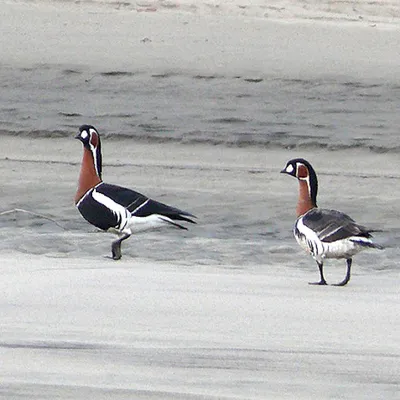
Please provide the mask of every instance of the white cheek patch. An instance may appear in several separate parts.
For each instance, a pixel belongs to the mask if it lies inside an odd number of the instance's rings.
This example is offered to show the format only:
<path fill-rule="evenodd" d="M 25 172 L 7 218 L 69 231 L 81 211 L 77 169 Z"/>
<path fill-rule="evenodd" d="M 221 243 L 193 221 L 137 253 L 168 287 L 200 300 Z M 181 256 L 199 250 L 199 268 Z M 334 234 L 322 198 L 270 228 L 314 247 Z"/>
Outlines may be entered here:
<path fill-rule="evenodd" d="M 294 171 L 294 169 L 292 165 L 293 164 L 289 164 L 286 168 L 285 171 L 290 174 Z"/>
<path fill-rule="evenodd" d="M 86 130 L 85 130 L 81 132 L 81 136 L 84 140 L 85 139 L 88 137 L 88 134 Z"/>

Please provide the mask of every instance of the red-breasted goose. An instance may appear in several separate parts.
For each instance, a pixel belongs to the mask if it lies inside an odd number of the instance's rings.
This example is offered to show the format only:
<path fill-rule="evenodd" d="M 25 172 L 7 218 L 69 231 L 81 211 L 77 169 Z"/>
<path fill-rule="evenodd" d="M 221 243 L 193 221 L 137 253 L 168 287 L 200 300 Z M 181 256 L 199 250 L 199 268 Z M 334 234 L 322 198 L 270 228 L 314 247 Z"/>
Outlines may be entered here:
<path fill-rule="evenodd" d="M 373 243 L 371 234 L 372 230 L 358 224 L 346 214 L 335 210 L 321 209 L 317 207 L 317 194 L 318 186 L 317 175 L 309 162 L 301 158 L 289 160 L 285 168 L 281 171 L 298 179 L 299 185 L 299 196 L 296 210 L 297 218 L 294 228 L 294 235 L 297 241 L 316 261 L 319 269 L 320 281 L 309 284 L 327 285 L 323 271 L 323 263 L 326 258 L 346 259 L 347 271 L 344 280 L 335 286 L 344 286 L 349 282 L 351 274 L 352 257 L 359 252 L 368 248 L 383 249 L 380 245 Z"/>
<path fill-rule="evenodd" d="M 134 233 L 167 226 L 188 229 L 175 221 L 183 221 L 191 223 L 196 223 L 192 219 L 194 215 L 151 199 L 138 192 L 122 187 L 102 182 L 102 158 L 100 136 L 97 130 L 92 125 L 82 125 L 76 138 L 83 142 L 83 156 L 80 173 L 78 187 L 75 198 L 75 203 L 82 216 L 90 223 L 99 228 L 106 231 L 110 230 L 118 235 L 118 239 L 112 243 L 112 257 L 115 261 L 121 258 L 121 242 Z"/>

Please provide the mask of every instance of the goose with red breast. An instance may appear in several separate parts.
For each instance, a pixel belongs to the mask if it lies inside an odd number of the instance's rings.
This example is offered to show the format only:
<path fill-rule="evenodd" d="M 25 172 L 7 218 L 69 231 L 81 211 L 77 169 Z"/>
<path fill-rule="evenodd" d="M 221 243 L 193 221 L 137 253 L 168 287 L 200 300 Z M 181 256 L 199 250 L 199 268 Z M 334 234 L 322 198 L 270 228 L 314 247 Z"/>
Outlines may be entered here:
<path fill-rule="evenodd" d="M 351 275 L 352 260 L 353 256 L 365 249 L 371 248 L 382 249 L 383 247 L 373 242 L 371 233 L 373 230 L 358 224 L 349 216 L 337 210 L 323 209 L 317 207 L 317 198 L 318 184 L 316 172 L 309 162 L 301 158 L 289 160 L 281 172 L 297 178 L 299 185 L 299 196 L 296 210 L 297 218 L 294 228 L 294 235 L 299 245 L 312 255 L 319 268 L 320 281 L 309 284 L 327 285 L 323 269 L 325 259 L 333 258 L 346 260 L 347 267 L 345 279 L 334 286 L 344 286 L 349 282 Z"/>
<path fill-rule="evenodd" d="M 192 219 L 196 217 L 192 214 L 151 199 L 140 193 L 120 186 L 104 183 L 102 179 L 102 157 L 100 136 L 96 128 L 91 125 L 82 125 L 76 137 L 83 143 L 83 155 L 77 191 L 75 197 L 75 204 L 84 219 L 93 225 L 105 231 L 110 231 L 118 235 L 118 239 L 112 242 L 111 250 L 113 260 L 121 259 L 121 243 L 135 233 L 168 226 L 187 230 L 180 222 L 197 223 Z"/>

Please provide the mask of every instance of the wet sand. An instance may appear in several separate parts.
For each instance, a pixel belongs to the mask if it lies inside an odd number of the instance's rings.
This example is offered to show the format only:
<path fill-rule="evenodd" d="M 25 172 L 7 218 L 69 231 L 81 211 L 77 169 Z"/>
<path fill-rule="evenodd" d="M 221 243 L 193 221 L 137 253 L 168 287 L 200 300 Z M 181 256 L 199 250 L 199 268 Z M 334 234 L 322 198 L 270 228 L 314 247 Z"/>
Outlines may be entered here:
<path fill-rule="evenodd" d="M 79 399 L 310 399 L 397 399 L 400 394 L 400 327 L 398 279 L 398 206 L 400 173 L 397 153 L 372 153 L 367 150 L 333 151 L 312 148 L 296 149 L 212 146 L 165 143 L 138 143 L 130 139 L 103 139 L 104 180 L 132 188 L 198 215 L 198 224 L 186 232 L 172 230 L 143 234 L 123 244 L 123 259 L 118 263 L 103 257 L 109 253 L 112 236 L 94 230 L 79 216 L 73 204 L 81 156 L 81 144 L 72 139 L 78 127 L 71 127 L 71 138 L 49 138 L 0 136 L 0 212 L 20 208 L 47 216 L 52 220 L 18 212 L 0 216 L 0 331 L 0 398 Z M 1 10 L 5 33 L 0 41 L 15 40 L 16 47 L 4 46 L 4 63 L 31 66 L 37 63 L 51 63 L 88 65 L 92 68 L 128 68 L 135 60 L 135 68 L 184 68 L 217 74 L 219 69 L 259 73 L 265 67 L 281 74 L 358 74 L 362 78 L 399 74 L 398 32 L 391 30 L 372 31 L 370 27 L 344 29 L 311 24 L 268 25 L 255 20 L 240 59 L 232 50 L 247 21 L 228 18 L 224 22 L 180 14 L 134 15 L 144 24 L 132 25 L 132 14 L 64 10 L 63 14 L 50 5 L 38 10 L 30 5 L 9 4 Z M 384 230 L 375 236 L 388 249 L 362 253 L 355 259 L 353 277 L 347 288 L 309 286 L 307 282 L 318 278 L 315 263 L 298 248 L 291 234 L 298 183 L 279 174 L 288 159 L 301 156 L 312 161 L 320 178 L 320 206 L 344 210 L 358 221 Z M 161 22 L 184 27 L 191 17 L 192 35 L 173 29 L 169 31 L 174 40 L 182 40 L 172 53 L 166 41 L 156 40 Z M 332 261 L 326 269 L 329 282 L 340 281 L 344 272 L 343 263 Z M 143 53 L 140 40 L 148 36 L 150 27 L 155 29 L 153 50 Z M 330 46 L 310 46 L 305 38 L 316 28 L 322 43 L 337 43 Z M 225 32 L 224 43 L 203 40 L 202 31 Z M 137 31 L 135 44 L 126 51 L 126 39 L 133 25 Z M 269 37 L 275 44 L 281 35 L 282 41 L 271 48 L 259 39 Z M 341 53 L 342 38 L 352 38 L 345 53 Z M 198 58 L 188 57 L 187 49 L 195 47 Z M 114 58 L 103 52 L 104 48 L 112 49 Z M 91 33 L 80 41 L 86 28 Z"/>
<path fill-rule="evenodd" d="M 81 154 L 80 143 L 70 139 L 34 139 L 2 136 L 0 147 L 9 149 L 0 162 L 1 174 L 9 178 L 2 185 L 3 209 L 19 207 L 49 215 L 65 227 L 65 231 L 40 218 L 16 215 L 6 223 L 15 226 L 15 231 L 2 229 L 0 300 L 2 305 L 1 382 L 0 398 L 48 398 L 77 399 L 95 398 L 270 399 L 308 399 L 311 395 L 322 399 L 367 398 L 396 399 L 399 393 L 399 338 L 398 289 L 397 248 L 365 253 L 356 258 L 353 278 L 347 287 L 312 287 L 306 284 L 318 277 L 315 263 L 299 250 L 291 235 L 297 183 L 278 174 L 291 153 L 282 150 L 236 149 L 202 146 L 173 146 L 140 144 L 116 140 L 104 140 L 105 165 L 104 174 L 107 181 L 139 189 L 143 192 L 161 196 L 199 215 L 199 224 L 182 236 L 180 231 L 155 232 L 131 238 L 123 247 L 123 258 L 119 263 L 106 258 L 112 236 L 96 232 L 80 218 L 72 203 Z M 353 183 L 365 173 L 388 188 L 383 201 L 394 206 L 398 197 L 391 166 L 397 161 L 395 156 L 351 152 L 338 167 L 335 152 L 306 152 L 302 154 L 321 166 L 321 201 L 333 204 L 338 201 L 337 191 L 347 187 L 340 202 L 343 207 L 349 206 L 357 196 L 365 200 L 372 196 L 364 184 Z M 236 240 L 228 248 L 224 241 L 209 234 L 215 227 L 215 220 L 234 212 L 252 214 L 255 208 L 265 231 L 271 222 L 278 226 L 275 237 L 255 237 L 242 243 Z M 354 207 L 353 216 L 359 219 L 368 215 L 370 222 L 387 212 L 377 199 L 366 214 Z M 326 271 L 331 282 L 341 280 L 345 266 L 328 264 Z M 252 254 L 245 264 L 239 262 L 242 244 Z M 223 259 L 214 255 L 218 250 L 226 253 Z M 371 163 L 382 166 L 370 172 Z"/>

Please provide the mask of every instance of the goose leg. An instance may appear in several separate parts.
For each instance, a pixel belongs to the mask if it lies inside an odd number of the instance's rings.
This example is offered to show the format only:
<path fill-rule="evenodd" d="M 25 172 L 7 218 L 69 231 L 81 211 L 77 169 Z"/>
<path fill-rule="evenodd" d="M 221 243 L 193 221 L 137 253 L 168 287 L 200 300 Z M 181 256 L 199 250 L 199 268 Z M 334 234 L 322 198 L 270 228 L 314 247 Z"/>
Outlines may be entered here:
<path fill-rule="evenodd" d="M 323 263 L 321 263 L 317 262 L 320 274 L 320 281 L 318 282 L 309 282 L 309 284 L 314 285 L 327 285 L 327 283 L 324 277 L 323 272 Z"/>
<path fill-rule="evenodd" d="M 125 240 L 130 237 L 130 235 L 126 233 L 125 234 L 113 242 L 112 243 L 112 257 L 114 260 L 118 260 L 122 257 L 121 248 L 121 244 L 123 240 Z"/>
<path fill-rule="evenodd" d="M 339 283 L 335 284 L 332 285 L 335 286 L 344 286 L 349 282 L 351 274 L 351 270 L 352 260 L 351 258 L 346 260 L 347 264 L 347 270 L 346 275 L 344 279 L 344 280 Z"/>

